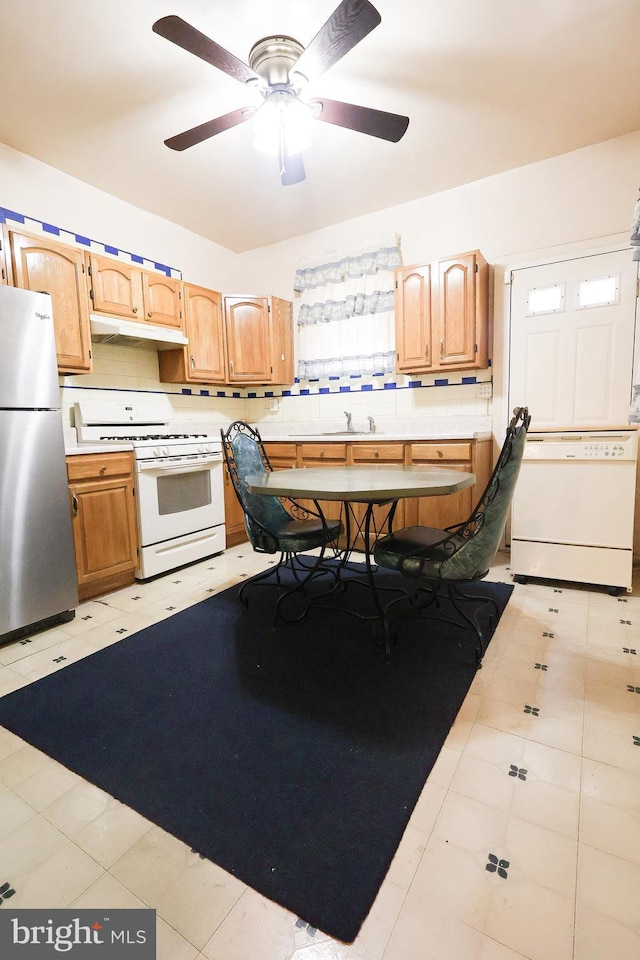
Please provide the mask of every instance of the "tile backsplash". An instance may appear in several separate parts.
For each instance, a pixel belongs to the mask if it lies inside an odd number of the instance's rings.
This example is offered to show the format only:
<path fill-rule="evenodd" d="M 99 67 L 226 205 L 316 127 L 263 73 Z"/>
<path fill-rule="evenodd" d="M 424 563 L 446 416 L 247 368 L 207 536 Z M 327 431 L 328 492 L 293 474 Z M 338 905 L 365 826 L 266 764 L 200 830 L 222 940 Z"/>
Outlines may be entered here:
<path fill-rule="evenodd" d="M 344 421 L 344 410 L 349 410 L 356 426 L 364 425 L 370 415 L 380 424 L 430 417 L 482 417 L 491 414 L 491 371 L 453 372 L 447 377 L 425 374 L 417 376 L 391 375 L 334 378 L 282 386 L 246 387 L 168 384 L 159 382 L 157 350 L 147 348 L 93 343 L 94 373 L 59 378 L 65 428 L 73 427 L 73 404 L 91 393 L 92 399 L 125 400 L 129 402 L 141 399 L 141 394 L 165 394 L 170 400 L 177 422 L 200 422 L 216 429 L 237 418 L 272 425 L 281 422 L 312 423 L 316 421 Z"/>

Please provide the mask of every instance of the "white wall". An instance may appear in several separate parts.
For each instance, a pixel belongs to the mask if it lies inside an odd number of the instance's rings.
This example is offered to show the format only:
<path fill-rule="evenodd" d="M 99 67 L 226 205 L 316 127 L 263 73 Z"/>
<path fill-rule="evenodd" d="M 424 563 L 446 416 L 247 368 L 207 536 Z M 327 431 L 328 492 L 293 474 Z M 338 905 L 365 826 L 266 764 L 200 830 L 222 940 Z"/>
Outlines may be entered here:
<path fill-rule="evenodd" d="M 401 237 L 404 264 L 418 263 L 478 248 L 492 264 L 518 256 L 529 259 L 534 252 L 586 240 L 594 240 L 623 232 L 628 234 L 640 182 L 640 131 L 629 135 L 381 211 L 290 240 L 239 255 L 242 272 L 254 289 L 267 289 L 283 297 L 291 296 L 294 274 L 300 263 L 311 257 L 321 257 L 328 252 L 361 247 L 375 237 L 396 231 Z"/>
<path fill-rule="evenodd" d="M 544 253 L 572 245 L 596 245 L 614 237 L 624 240 L 628 233 L 640 181 L 640 132 L 336 225 L 314 233 L 238 255 L 176 225 L 119 200 L 0 144 L 0 205 L 179 268 L 186 280 L 224 291 L 241 289 L 291 298 L 294 273 L 302 261 L 323 257 L 326 253 L 362 247 L 373 239 L 396 231 L 401 237 L 404 263 L 415 263 L 477 248 L 496 266 L 495 300 L 494 406 L 496 436 L 502 435 L 504 413 L 505 325 L 504 265 L 542 257 Z M 195 393 L 191 396 L 183 395 L 179 385 L 170 388 L 158 382 L 155 353 L 103 346 L 96 348 L 96 373 L 88 377 L 65 378 L 66 386 L 169 390 L 178 416 L 206 420 L 236 415 L 262 421 L 287 419 L 308 422 L 327 416 L 342 416 L 342 398 L 333 396 L 285 397 L 275 418 L 269 412 L 269 403 L 261 400 L 218 400 Z M 379 391 L 379 395 L 358 398 L 368 407 L 375 402 L 375 417 L 418 416 L 447 413 L 480 415 L 491 411 L 491 403 L 479 402 L 475 385 L 431 389 Z"/>
<path fill-rule="evenodd" d="M 185 280 L 217 290 L 235 289 L 240 265 L 236 254 L 171 222 L 111 196 L 48 165 L 0 144 L 0 205 L 22 214 L 173 267 L 182 271 Z"/>
<path fill-rule="evenodd" d="M 500 437 L 506 425 L 507 309 L 504 281 L 505 266 L 566 252 L 567 248 L 595 248 L 614 241 L 626 244 L 640 184 L 640 131 L 612 140 L 349 221 L 316 232 L 241 254 L 241 271 L 252 289 L 269 289 L 282 297 L 291 297 L 295 269 L 308 260 L 320 261 L 326 254 L 362 247 L 373 239 L 394 232 L 400 235 L 404 264 L 419 263 L 478 248 L 495 268 L 491 293 L 494 319 L 493 382 L 494 433 Z M 414 397 L 435 404 L 437 391 L 417 391 Z M 472 387 L 465 389 L 468 397 L 473 391 Z"/>

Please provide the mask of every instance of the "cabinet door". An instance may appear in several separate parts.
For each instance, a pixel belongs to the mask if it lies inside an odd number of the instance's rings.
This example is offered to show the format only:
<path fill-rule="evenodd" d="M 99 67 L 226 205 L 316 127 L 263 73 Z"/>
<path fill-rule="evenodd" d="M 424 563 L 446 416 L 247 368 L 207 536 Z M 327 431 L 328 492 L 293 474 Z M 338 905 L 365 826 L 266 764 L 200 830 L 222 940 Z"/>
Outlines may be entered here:
<path fill-rule="evenodd" d="M 475 486 L 449 495 L 417 498 L 407 502 L 406 507 L 410 522 L 440 529 L 466 520 L 470 513 L 477 493 L 477 481 Z M 472 442 L 422 443 L 412 443 L 410 451 L 411 464 L 418 466 L 436 466 L 464 472 L 473 472 Z"/>
<path fill-rule="evenodd" d="M 225 463 L 224 468 L 224 493 L 225 523 L 226 543 L 227 547 L 231 547 L 248 540 L 244 520 L 244 514 L 241 506 L 234 489 Z"/>
<path fill-rule="evenodd" d="M 461 368 L 478 366 L 477 358 L 478 346 L 476 338 L 476 258 L 474 254 L 468 254 L 457 258 L 438 262 L 432 280 L 434 291 L 434 346 L 436 350 L 435 365 L 441 368 Z"/>
<path fill-rule="evenodd" d="M 290 384 L 294 382 L 293 335 L 293 307 L 291 302 L 277 297 L 271 297 L 271 321 L 273 356 L 273 367 L 272 382 L 279 384 Z"/>
<path fill-rule="evenodd" d="M 350 461 L 355 465 L 363 466 L 367 464 L 403 465 L 405 456 L 405 445 L 401 442 L 380 442 L 372 443 L 357 442 L 350 445 Z M 387 532 L 386 525 L 391 503 L 373 506 L 372 519 L 371 547 L 377 535 L 383 535 Z M 366 509 L 366 504 L 353 503 L 353 513 L 361 529 L 355 541 L 356 549 L 364 550 L 364 524 Z M 399 499 L 393 521 L 393 529 L 401 529 L 405 524 L 405 504 L 404 499 Z"/>
<path fill-rule="evenodd" d="M 95 311 L 132 319 L 140 322 L 144 320 L 142 292 L 142 271 L 138 268 L 111 258 L 88 254 L 92 304 Z"/>
<path fill-rule="evenodd" d="M 225 382 L 225 361 L 224 334 L 222 316 L 222 298 L 220 293 L 185 283 L 184 288 L 185 320 L 185 332 L 190 344 L 184 349 L 188 359 L 187 372 L 187 379 L 191 381 L 221 383 Z"/>
<path fill-rule="evenodd" d="M 148 322 L 182 329 L 182 312 L 181 308 L 182 296 L 182 281 L 162 274 L 155 274 L 142 270 L 142 275 L 144 310 L 144 317 Z"/>
<path fill-rule="evenodd" d="M 224 296 L 224 308 L 229 370 L 229 383 L 267 383 L 272 382 L 271 341 L 268 297 L 238 297 Z"/>
<path fill-rule="evenodd" d="M 300 466 L 310 468 L 343 466 L 347 464 L 347 444 L 337 442 L 306 442 L 300 444 Z M 339 519 L 342 514 L 342 501 L 320 501 L 320 507 L 326 519 Z M 302 505 L 310 509 L 316 509 L 312 500 L 298 500 Z"/>
<path fill-rule="evenodd" d="M 297 463 L 297 448 L 295 442 L 265 441 L 264 446 L 271 466 L 274 470 L 279 469 L 288 469 L 296 467 Z"/>
<path fill-rule="evenodd" d="M 137 563 L 137 538 L 133 488 L 133 480 L 130 476 L 75 484 L 70 487 L 79 594 L 81 599 L 100 594 L 134 580 L 134 573 Z"/>
<path fill-rule="evenodd" d="M 8 234 L 14 286 L 50 294 L 52 301 L 58 368 L 60 373 L 77 373 L 90 372 L 92 368 L 89 322 L 88 295 L 83 251 L 40 237 L 32 236 L 9 230 Z"/>
<path fill-rule="evenodd" d="M 401 372 L 423 371 L 430 368 L 433 361 L 431 341 L 431 269 L 429 264 L 400 270 L 396 273 L 395 314 L 397 363 L 397 370 Z"/>

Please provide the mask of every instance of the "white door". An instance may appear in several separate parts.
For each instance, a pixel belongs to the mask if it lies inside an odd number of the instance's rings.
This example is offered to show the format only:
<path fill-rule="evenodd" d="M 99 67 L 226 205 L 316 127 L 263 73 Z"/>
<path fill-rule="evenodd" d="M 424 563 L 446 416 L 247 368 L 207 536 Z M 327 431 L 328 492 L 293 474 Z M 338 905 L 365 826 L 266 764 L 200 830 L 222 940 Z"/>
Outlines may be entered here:
<path fill-rule="evenodd" d="M 527 405 L 532 415 L 532 427 L 536 429 L 603 428 L 618 427 L 627 423 L 631 396 L 637 285 L 637 266 L 628 249 L 513 270 L 511 289 L 510 406 Z"/>

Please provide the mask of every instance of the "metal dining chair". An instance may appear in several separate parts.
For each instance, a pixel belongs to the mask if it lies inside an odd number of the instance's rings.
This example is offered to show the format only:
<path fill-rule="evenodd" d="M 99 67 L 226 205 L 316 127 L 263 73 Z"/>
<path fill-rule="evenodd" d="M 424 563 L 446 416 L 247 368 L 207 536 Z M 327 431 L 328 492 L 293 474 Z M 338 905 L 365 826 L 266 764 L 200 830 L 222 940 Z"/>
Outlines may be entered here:
<path fill-rule="evenodd" d="M 522 459 L 530 417 L 527 407 L 515 408 L 497 463 L 486 487 L 469 518 L 462 523 L 444 529 L 416 526 L 404 528 L 381 539 L 375 546 L 374 558 L 378 566 L 398 571 L 409 581 L 415 581 L 418 587 L 412 591 L 410 605 L 400 606 L 402 598 L 391 601 L 385 609 L 385 616 L 390 617 L 392 606 L 402 615 L 419 615 L 434 603 L 438 611 L 440 598 L 444 593 L 463 622 L 474 630 L 477 638 L 476 659 L 480 666 L 486 647 L 478 613 L 484 603 L 493 606 L 493 615 L 497 616 L 497 608 L 493 599 L 468 593 L 463 587 L 485 578 L 500 545 Z M 433 619 L 450 619 L 436 615 Z"/>
<path fill-rule="evenodd" d="M 305 588 L 316 577 L 330 575 L 335 582 L 338 573 L 324 562 L 327 547 L 337 548 L 337 540 L 343 528 L 340 520 L 327 520 L 314 499 L 314 510 L 292 499 L 250 494 L 244 478 L 273 470 L 258 430 L 240 419 L 221 432 L 223 451 L 228 472 L 236 495 L 242 508 L 247 536 L 255 552 L 280 555 L 276 565 L 243 582 L 239 592 L 239 599 L 246 604 L 245 591 L 252 584 L 269 582 L 273 577 L 281 589 L 276 606 L 276 617 L 294 621 L 301 619 L 307 611 L 309 603 Z M 296 615 L 284 616 L 283 605 L 294 593 L 302 598 L 301 608 Z M 309 557 L 304 554 L 319 547 L 320 553 Z M 285 568 L 293 577 L 282 579 Z"/>

